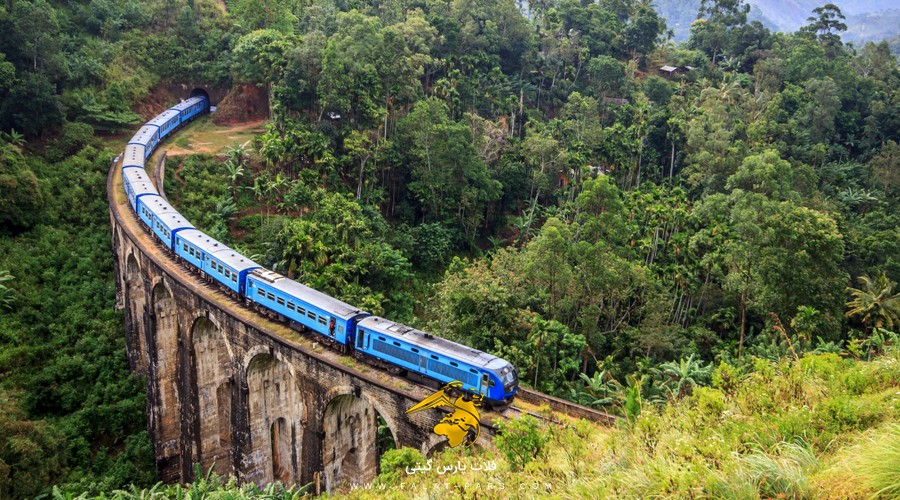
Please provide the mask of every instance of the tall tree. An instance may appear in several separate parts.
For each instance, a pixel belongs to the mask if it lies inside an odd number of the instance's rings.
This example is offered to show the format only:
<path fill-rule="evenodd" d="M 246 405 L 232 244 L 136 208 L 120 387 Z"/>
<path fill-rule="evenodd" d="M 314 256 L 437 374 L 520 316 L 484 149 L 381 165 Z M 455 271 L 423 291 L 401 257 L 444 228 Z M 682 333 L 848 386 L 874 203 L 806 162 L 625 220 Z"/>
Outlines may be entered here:
<path fill-rule="evenodd" d="M 737 29 L 746 25 L 750 6 L 742 0 L 701 0 L 697 21 L 692 25 L 689 43 L 692 47 L 702 50 L 707 54 L 713 67 L 717 66 L 719 58 L 734 41 Z"/>
<path fill-rule="evenodd" d="M 801 28 L 800 32 L 812 34 L 817 37 L 820 42 L 826 50 L 826 54 L 830 57 L 835 57 L 842 46 L 840 33 L 847 30 L 847 25 L 844 23 L 845 17 L 838 6 L 829 2 L 828 4 L 816 8 L 812 11 L 815 16 L 811 16 L 806 20 L 811 23 Z"/>

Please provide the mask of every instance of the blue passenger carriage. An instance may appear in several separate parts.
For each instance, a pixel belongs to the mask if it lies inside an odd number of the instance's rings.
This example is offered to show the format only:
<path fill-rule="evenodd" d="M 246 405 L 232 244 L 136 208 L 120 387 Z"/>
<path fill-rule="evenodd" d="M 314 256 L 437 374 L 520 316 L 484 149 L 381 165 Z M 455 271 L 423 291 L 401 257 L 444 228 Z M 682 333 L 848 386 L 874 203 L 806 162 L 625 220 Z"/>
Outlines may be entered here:
<path fill-rule="evenodd" d="M 247 273 L 261 266 L 224 244 L 196 229 L 186 229 L 177 233 L 175 237 L 175 253 L 218 282 L 238 294 L 244 294 Z"/>
<path fill-rule="evenodd" d="M 456 380 L 462 382 L 465 391 L 484 395 L 489 404 L 496 406 L 506 404 L 511 400 L 518 388 L 517 373 L 510 363 L 493 355 L 375 316 L 370 316 L 360 321 L 357 327 L 355 346 L 356 350 L 405 369 L 410 373 L 414 373 L 431 378 L 443 384 Z"/>
<path fill-rule="evenodd" d="M 123 171 L 123 183 L 125 192 L 133 209 L 137 213 L 137 199 L 147 194 L 158 195 L 154 185 L 151 183 L 145 170 L 138 168 L 128 168 Z"/>
<path fill-rule="evenodd" d="M 177 128 L 180 124 L 180 112 L 170 109 L 165 111 L 146 124 L 149 126 L 154 126 L 158 128 L 158 134 L 159 140 L 162 140 L 168 133 Z"/>
<path fill-rule="evenodd" d="M 129 142 L 129 145 L 139 145 L 144 147 L 144 157 L 145 159 L 151 155 L 159 141 L 159 128 L 148 124 L 141 127 Z"/>
<path fill-rule="evenodd" d="M 175 234 L 180 231 L 186 229 L 192 229 L 195 227 L 188 221 L 167 202 L 161 197 L 157 195 L 146 195 L 138 199 L 138 204 L 139 217 L 150 227 L 152 232 L 169 248 L 172 249 Z"/>
<path fill-rule="evenodd" d="M 197 96 L 186 100 L 170 108 L 170 110 L 177 111 L 180 116 L 180 122 L 182 123 L 205 111 L 208 107 L 208 102 L 206 98 L 202 96 Z"/>
<path fill-rule="evenodd" d="M 205 272 L 204 266 L 206 262 L 206 255 L 212 253 L 229 248 L 225 244 L 218 241 L 199 230 L 195 229 L 189 229 L 180 232 L 176 235 L 175 244 L 175 253 L 198 269 Z"/>
<path fill-rule="evenodd" d="M 360 319 L 369 315 L 355 307 L 295 281 L 288 279 L 277 273 L 264 269 L 257 269 L 248 274 L 246 294 L 247 299 L 274 311 L 288 319 L 320 334 L 343 346 L 353 342 L 356 324 Z"/>

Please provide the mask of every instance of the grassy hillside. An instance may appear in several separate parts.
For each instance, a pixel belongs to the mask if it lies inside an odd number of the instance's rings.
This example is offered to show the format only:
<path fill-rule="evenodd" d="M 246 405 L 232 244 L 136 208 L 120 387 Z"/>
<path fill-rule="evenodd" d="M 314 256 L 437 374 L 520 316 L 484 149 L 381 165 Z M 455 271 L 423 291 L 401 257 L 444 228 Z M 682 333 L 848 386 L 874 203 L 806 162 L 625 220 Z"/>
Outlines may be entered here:
<path fill-rule="evenodd" d="M 640 416 L 611 429 L 561 418 L 560 424 L 546 424 L 531 417 L 506 424 L 504 439 L 497 439 L 495 449 L 448 449 L 428 460 L 413 449 L 392 450 L 382 458 L 380 475 L 369 486 L 346 485 L 334 498 L 366 499 L 405 498 L 532 498 L 550 496 L 558 498 L 898 498 L 900 490 L 900 351 L 895 347 L 872 361 L 859 361 L 828 353 L 773 361 L 757 358 L 746 372 L 722 363 L 714 372 L 712 386 L 695 388 L 692 394 L 661 405 L 643 402 Z M 211 475 L 186 488 L 199 497 L 258 498 L 294 498 L 310 488 L 285 491 L 274 485 L 264 492 L 250 485 L 240 489 Z M 113 495 L 122 498 L 154 498 L 187 494 L 181 486 L 161 487 Z"/>

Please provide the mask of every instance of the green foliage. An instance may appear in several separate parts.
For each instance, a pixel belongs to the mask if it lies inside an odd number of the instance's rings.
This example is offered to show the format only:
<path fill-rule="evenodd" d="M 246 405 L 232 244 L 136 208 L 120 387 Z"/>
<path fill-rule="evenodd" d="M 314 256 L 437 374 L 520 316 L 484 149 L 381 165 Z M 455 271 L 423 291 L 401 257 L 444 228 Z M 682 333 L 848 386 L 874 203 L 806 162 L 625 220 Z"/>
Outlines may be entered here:
<path fill-rule="evenodd" d="M 504 454 L 513 469 L 520 469 L 532 461 L 543 455 L 544 449 L 550 438 L 541 428 L 538 420 L 528 415 L 525 415 L 517 419 L 497 424 L 498 434 L 493 440 L 499 451 Z"/>
<path fill-rule="evenodd" d="M 15 147 L 7 144 L 0 144 L 0 189 L 0 226 L 7 231 L 18 231 L 32 227 L 39 219 L 41 212 L 40 207 L 42 203 L 42 191 L 37 178 L 34 173 L 29 167 L 25 158 Z"/>
<path fill-rule="evenodd" d="M 472 132 L 466 125 L 452 121 L 448 115 L 446 105 L 436 99 L 430 98 L 419 101 L 407 117 L 398 124 L 401 141 L 406 145 L 410 162 L 411 180 L 408 188 L 415 199 L 420 203 L 424 219 L 430 222 L 449 222 L 457 226 L 468 241 L 473 241 L 482 222 L 486 203 L 498 199 L 500 192 L 501 183 L 491 178 L 485 164 L 477 155 L 474 149 Z"/>
<path fill-rule="evenodd" d="M 4 496 L 32 496 L 48 491 L 53 483 L 64 484 L 66 489 L 84 489 L 92 485 L 106 491 L 132 483 L 146 485 L 154 478 L 152 450 L 144 423 L 145 403 L 141 381 L 130 374 L 125 360 L 122 315 L 113 309 L 114 283 L 108 244 L 108 210 L 105 197 L 106 175 L 113 155 L 109 152 L 101 153 L 89 146 L 62 161 L 50 163 L 33 156 L 27 160 L 47 195 L 36 214 L 33 227 L 0 239 L 0 266 L 16 277 L 13 309 L 0 315 L 0 370 L 6 407 L 0 414 L 7 416 L 0 428 L 14 446 L 0 445 L 1 460 L 12 468 L 6 470 L 11 483 L 0 481 Z M 29 202 L 18 202 L 10 208 L 23 208 Z"/>
<path fill-rule="evenodd" d="M 60 467 L 64 461 L 64 453 L 61 447 L 63 439 L 58 430 L 44 421 L 28 420 L 18 401 L 0 389 L 0 495 L 16 498 L 35 496 L 43 491 L 43 486 L 57 480 Z"/>
<path fill-rule="evenodd" d="M 396 485 L 409 469 L 425 464 L 426 460 L 422 453 L 415 449 L 406 447 L 401 447 L 403 448 L 387 450 L 381 457 L 380 461 L 378 482 L 392 485 Z"/>

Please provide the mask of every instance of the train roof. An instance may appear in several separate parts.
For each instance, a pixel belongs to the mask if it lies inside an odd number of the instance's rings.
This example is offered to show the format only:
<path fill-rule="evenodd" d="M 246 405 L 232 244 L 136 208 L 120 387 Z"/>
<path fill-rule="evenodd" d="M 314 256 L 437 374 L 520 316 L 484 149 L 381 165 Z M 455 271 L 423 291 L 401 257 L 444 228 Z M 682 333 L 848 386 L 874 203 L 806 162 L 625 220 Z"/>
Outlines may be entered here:
<path fill-rule="evenodd" d="M 123 162 L 123 168 L 132 166 L 136 166 L 140 168 L 144 167 L 145 160 L 144 156 L 145 148 L 143 145 L 135 144 L 130 144 L 126 146 Z"/>
<path fill-rule="evenodd" d="M 421 348 L 478 366 L 496 370 L 510 364 L 501 358 L 421 331 L 380 317 L 371 316 L 362 320 L 357 324 L 372 331 L 382 333 Z"/>
<path fill-rule="evenodd" d="M 177 110 L 167 109 L 167 110 L 158 115 L 153 119 L 145 125 L 151 126 L 160 127 L 174 118 L 180 115 Z"/>
<path fill-rule="evenodd" d="M 159 195 L 153 184 L 149 182 L 137 182 L 135 183 L 131 183 L 131 189 L 135 197 L 146 195 Z"/>
<path fill-rule="evenodd" d="M 181 231 L 178 236 L 203 251 L 210 254 L 217 252 L 224 249 L 231 249 L 227 245 L 211 237 L 202 231 L 195 229 Z"/>
<path fill-rule="evenodd" d="M 265 269 L 256 269 L 250 274 L 259 280 L 267 282 L 272 287 L 296 298 L 328 312 L 336 316 L 346 320 L 365 312 L 353 306 L 307 286 L 285 277 L 275 272 Z"/>
<path fill-rule="evenodd" d="M 193 105 L 203 100 L 203 97 L 192 97 L 181 102 L 168 109 L 175 110 L 179 112 L 183 111 Z"/>
<path fill-rule="evenodd" d="M 127 179 L 132 184 L 138 183 L 151 182 L 149 176 L 145 170 L 140 168 L 128 168 L 123 171 L 123 177 Z"/>
<path fill-rule="evenodd" d="M 259 264 L 239 253 L 235 250 L 227 247 L 211 254 L 214 258 L 239 272 L 262 267 Z"/>
<path fill-rule="evenodd" d="M 173 207 L 161 197 L 157 195 L 153 195 L 142 198 L 142 202 L 154 215 L 158 219 L 170 230 L 174 230 L 188 228 L 194 228 L 194 226 L 188 221 Z"/>
<path fill-rule="evenodd" d="M 157 132 L 158 128 L 154 126 L 148 124 L 141 127 L 131 139 L 128 144 L 137 144 L 141 145 L 146 146 L 152 136 Z"/>

